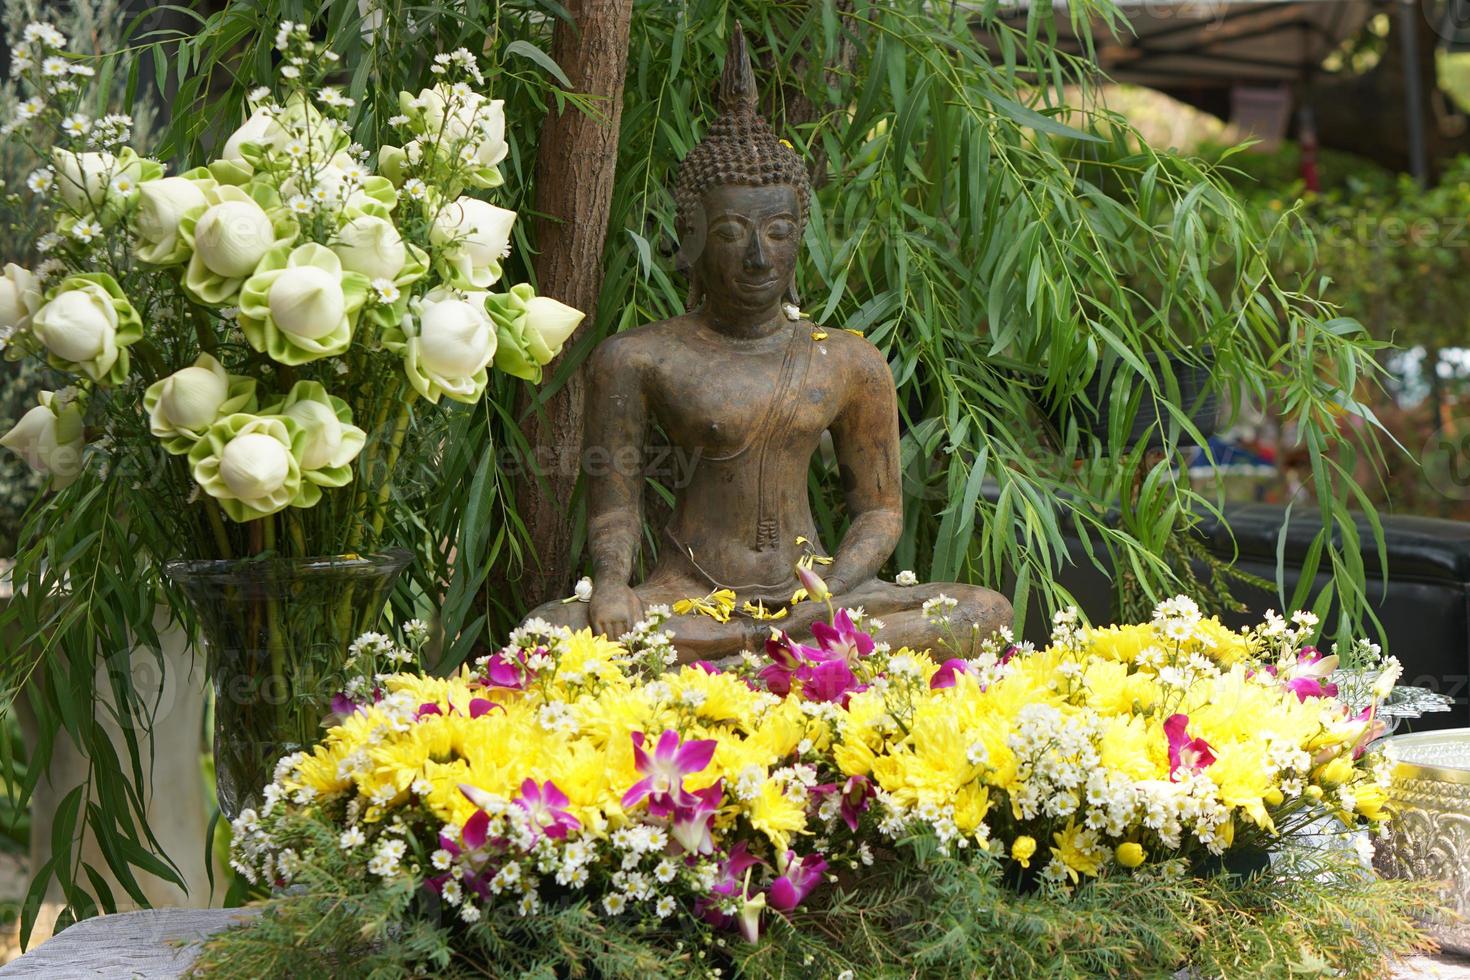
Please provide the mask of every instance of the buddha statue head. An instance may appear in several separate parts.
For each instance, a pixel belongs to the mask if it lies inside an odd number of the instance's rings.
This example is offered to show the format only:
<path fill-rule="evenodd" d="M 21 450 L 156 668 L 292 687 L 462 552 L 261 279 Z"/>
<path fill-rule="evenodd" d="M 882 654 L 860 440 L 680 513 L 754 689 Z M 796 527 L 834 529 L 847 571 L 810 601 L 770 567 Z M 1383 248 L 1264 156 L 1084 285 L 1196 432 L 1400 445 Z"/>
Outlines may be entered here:
<path fill-rule="evenodd" d="M 756 109 L 757 91 L 743 33 L 738 23 L 734 27 L 718 93 L 719 116 L 681 164 L 675 188 L 676 228 L 680 243 L 675 264 L 690 280 L 688 309 L 735 317 L 762 314 L 784 301 L 797 302 L 794 273 L 811 195 L 811 181 L 805 166 L 790 144 L 778 138 Z"/>

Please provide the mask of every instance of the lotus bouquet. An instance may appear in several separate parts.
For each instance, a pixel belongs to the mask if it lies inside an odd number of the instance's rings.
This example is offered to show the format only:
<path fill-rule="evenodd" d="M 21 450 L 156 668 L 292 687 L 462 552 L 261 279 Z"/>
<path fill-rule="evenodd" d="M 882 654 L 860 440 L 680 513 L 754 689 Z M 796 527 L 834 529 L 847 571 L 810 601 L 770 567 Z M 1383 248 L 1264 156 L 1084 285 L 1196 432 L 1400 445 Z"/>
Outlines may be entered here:
<path fill-rule="evenodd" d="M 1182 597 L 1162 603 L 1149 624 L 1092 630 L 1064 612 L 1046 649 L 1034 650 L 997 635 L 971 659 L 943 658 L 880 643 L 882 623 L 839 609 L 807 645 L 774 633 L 765 653 L 725 669 L 703 662 L 650 673 L 673 659 L 660 608 L 618 642 L 529 623 L 502 649 L 447 680 L 395 672 L 360 682 L 319 745 L 281 760 L 260 809 L 235 820 L 234 866 L 254 883 L 280 888 L 331 867 L 406 896 L 461 948 L 488 951 L 509 940 L 526 917 L 578 914 L 705 953 L 766 936 L 803 916 L 840 913 L 853 879 L 956 865 L 984 869 L 1022 890 L 1060 895 L 1100 880 L 1168 881 L 1243 866 L 1231 858 L 1267 854 L 1308 823 L 1371 829 L 1386 820 L 1384 783 L 1364 748 L 1380 731 L 1372 710 L 1349 714 L 1326 681 L 1336 661 L 1306 645 L 1310 615 L 1232 632 Z M 942 623 L 948 611 L 941 599 L 928 612 Z M 366 640 L 390 652 L 392 640 Z"/>
<path fill-rule="evenodd" d="M 284 22 L 278 32 L 280 91 L 256 90 L 249 118 L 220 145 L 218 157 L 175 174 L 129 145 L 128 117 L 90 118 L 80 110 L 91 67 L 65 50 L 66 39 L 49 25 L 31 24 L 16 49 L 14 67 L 35 91 L 4 126 L 6 139 L 25 141 L 45 162 L 27 180 L 51 226 L 37 243 L 45 258 L 32 270 L 8 264 L 0 281 L 0 342 L 9 357 L 38 356 L 70 384 L 41 399 L 0 442 L 72 492 L 41 512 L 32 540 L 47 540 L 45 521 L 65 522 L 69 505 L 121 480 L 149 498 L 128 517 L 155 570 L 170 559 L 195 559 L 168 569 L 194 605 L 210 639 L 221 697 L 222 774 L 243 766 L 241 780 L 259 786 L 261 754 L 314 738 L 348 641 L 378 616 L 404 555 L 370 558 L 384 546 L 424 537 L 392 526 L 394 476 L 406 461 L 428 471 L 446 404 L 478 402 L 494 369 L 534 382 L 580 321 L 582 313 L 501 278 L 517 214 L 479 198 L 503 183 L 498 165 L 508 153 L 502 102 L 488 97 L 476 60 L 463 49 L 434 58 L 434 87 L 402 94 L 392 122 L 403 143 L 368 150 L 350 139 L 354 101 L 330 84 L 336 56 L 313 43 L 305 26 Z M 56 595 L 53 555 L 18 570 L 32 596 Z M 275 561 L 224 567 L 217 562 L 263 557 Z"/>
<path fill-rule="evenodd" d="M 131 120 L 117 115 L 95 120 L 73 110 L 82 100 L 77 78 L 93 71 L 64 50 L 65 39 L 47 25 L 33 24 L 24 34 L 17 67 L 37 92 L 5 126 L 6 138 L 50 143 L 49 164 L 29 176 L 29 191 L 44 196 L 53 227 L 38 243 L 46 258 L 33 271 L 9 264 L 0 283 L 0 330 L 9 356 L 38 355 L 74 382 L 66 392 L 50 393 L 1 441 L 64 486 L 80 476 L 88 457 L 133 452 L 112 414 L 130 413 L 197 486 L 192 502 L 220 532 L 218 551 L 231 552 L 223 519 L 242 525 L 287 512 L 275 523 L 314 554 L 336 541 L 330 532 L 306 539 L 299 516 L 362 474 L 361 456 L 386 423 L 389 459 L 402 448 L 414 399 L 477 402 L 493 367 L 534 382 L 580 320 L 581 314 L 522 285 L 496 293 L 516 214 L 474 197 L 503 183 L 498 165 L 507 153 L 501 102 L 482 95 L 485 79 L 464 49 L 435 60 L 442 85 L 402 95 L 395 122 L 406 143 L 378 148 L 378 174 L 368 168 L 369 151 L 351 142 L 347 121 L 354 102 L 323 82 L 335 56 L 316 47 L 302 25 L 285 23 L 277 34 L 283 97 L 257 89 L 252 116 L 224 142 L 218 158 L 173 176 L 126 144 Z M 382 508 L 360 490 L 343 492 L 334 513 L 355 545 L 381 532 Z M 81 419 L 104 427 L 98 453 L 84 453 Z"/>

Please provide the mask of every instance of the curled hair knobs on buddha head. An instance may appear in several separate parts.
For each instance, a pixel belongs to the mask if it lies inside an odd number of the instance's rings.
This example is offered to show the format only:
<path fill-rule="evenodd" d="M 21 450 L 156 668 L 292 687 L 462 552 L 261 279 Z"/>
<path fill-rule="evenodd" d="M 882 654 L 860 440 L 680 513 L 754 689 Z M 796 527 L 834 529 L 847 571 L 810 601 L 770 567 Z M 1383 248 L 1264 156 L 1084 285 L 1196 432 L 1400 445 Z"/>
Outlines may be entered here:
<path fill-rule="evenodd" d="M 762 186 L 786 184 L 796 189 L 800 225 L 805 226 L 811 194 L 811 180 L 804 163 L 789 144 L 779 139 L 757 111 L 757 89 L 743 31 L 738 21 L 733 28 L 717 96 L 719 114 L 702 140 L 693 147 L 680 165 L 674 190 L 676 209 L 676 229 L 681 243 L 676 259 L 677 268 L 690 277 L 689 309 L 698 307 L 703 294 L 688 247 L 703 247 L 702 194 L 711 187 L 727 185 Z"/>

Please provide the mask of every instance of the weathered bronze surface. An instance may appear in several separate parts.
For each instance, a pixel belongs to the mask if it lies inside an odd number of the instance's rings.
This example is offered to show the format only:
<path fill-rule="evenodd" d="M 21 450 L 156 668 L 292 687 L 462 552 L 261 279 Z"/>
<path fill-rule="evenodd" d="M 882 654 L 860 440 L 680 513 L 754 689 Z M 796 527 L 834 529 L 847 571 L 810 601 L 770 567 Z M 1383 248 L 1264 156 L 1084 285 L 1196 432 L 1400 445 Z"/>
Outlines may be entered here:
<path fill-rule="evenodd" d="M 774 625 L 799 637 L 828 612 L 825 603 L 802 602 L 774 624 L 738 612 L 747 600 L 782 609 L 796 591 L 795 564 L 808 549 L 823 555 L 808 500 L 808 470 L 824 432 L 830 432 L 852 522 L 830 565 L 817 567 L 841 607 L 860 607 L 886 624 L 879 637 L 897 647 L 932 648 L 985 635 L 1010 621 L 1010 603 L 993 591 L 957 583 L 900 587 L 875 578 L 896 545 L 902 529 L 898 416 L 895 386 L 884 356 L 861 336 L 795 317 L 793 280 L 811 188 L 803 164 L 756 113 L 754 80 L 738 26 L 720 87 L 722 117 L 682 164 L 677 191 L 680 266 L 691 278 L 689 313 L 611 336 L 595 351 L 589 373 L 589 417 L 584 461 L 590 496 L 589 545 L 595 569 L 591 603 L 547 603 L 532 614 L 550 622 L 619 636 L 641 618 L 643 609 L 730 588 L 737 593 L 737 612 L 724 624 L 701 614 L 680 615 L 669 622 L 681 660 L 712 659 L 760 647 Z M 636 588 L 630 582 L 642 534 L 645 439 L 656 423 L 674 449 L 676 501 L 652 573 Z M 959 601 L 945 628 L 928 622 L 920 607 L 941 593 Z"/>

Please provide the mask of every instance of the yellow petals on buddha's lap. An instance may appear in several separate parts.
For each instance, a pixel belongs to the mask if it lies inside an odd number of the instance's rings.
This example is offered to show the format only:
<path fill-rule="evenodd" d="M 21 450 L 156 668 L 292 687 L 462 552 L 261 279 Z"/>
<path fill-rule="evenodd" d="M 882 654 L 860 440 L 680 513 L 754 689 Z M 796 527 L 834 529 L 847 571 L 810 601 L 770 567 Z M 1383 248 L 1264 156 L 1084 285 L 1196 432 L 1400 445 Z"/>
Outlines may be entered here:
<path fill-rule="evenodd" d="M 677 601 L 672 607 L 675 614 L 679 615 L 698 614 L 707 616 L 720 623 L 728 623 L 736 603 L 736 593 L 729 589 L 719 589 L 701 598 L 690 598 Z"/>
<path fill-rule="evenodd" d="M 778 620 L 786 617 L 790 610 L 784 607 L 774 610 L 768 610 L 762 602 L 747 602 L 742 607 L 742 613 L 754 619 L 760 621 Z"/>

